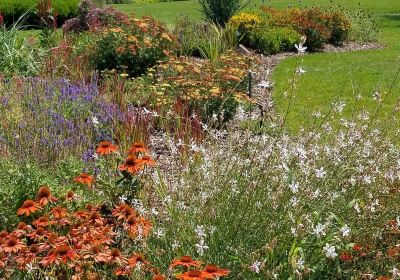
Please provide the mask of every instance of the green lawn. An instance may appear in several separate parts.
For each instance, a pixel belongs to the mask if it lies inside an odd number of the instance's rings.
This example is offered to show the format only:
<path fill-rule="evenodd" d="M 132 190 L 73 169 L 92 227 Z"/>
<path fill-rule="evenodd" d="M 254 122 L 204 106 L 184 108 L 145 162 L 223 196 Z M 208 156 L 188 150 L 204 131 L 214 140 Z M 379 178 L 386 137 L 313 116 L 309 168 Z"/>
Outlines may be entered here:
<path fill-rule="evenodd" d="M 360 2 L 360 6 L 373 12 L 380 25 L 381 33 L 380 41 L 387 46 L 384 50 L 360 51 L 348 53 L 328 53 L 308 54 L 300 58 L 299 64 L 308 72 L 299 79 L 295 92 L 294 97 L 291 101 L 290 112 L 287 119 L 289 127 L 296 128 L 306 123 L 310 118 L 304 117 L 317 110 L 324 112 L 329 110 L 331 102 L 342 100 L 349 104 L 345 109 L 349 114 L 354 106 L 359 109 L 363 107 L 373 108 L 375 103 L 371 97 L 374 91 L 384 92 L 392 85 L 400 64 L 400 0 L 338 0 L 334 3 L 355 6 Z M 122 11 L 129 13 L 133 12 L 139 15 L 151 15 L 172 25 L 180 15 L 186 15 L 192 18 L 201 19 L 196 0 L 187 1 L 117 5 L 113 5 Z M 290 81 L 299 58 L 289 58 L 280 63 L 272 75 L 276 86 L 274 94 L 279 111 L 285 111 L 288 104 L 287 99 L 282 98 L 283 93 L 287 91 L 290 85 Z M 281 8 L 289 6 L 307 6 L 328 4 L 330 0 L 313 1 L 309 0 L 298 1 L 266 0 L 265 4 Z M 383 108 L 381 115 L 390 114 L 392 108 L 400 94 L 400 84 L 397 82 L 391 95 Z M 263 0 L 252 0 L 250 6 L 256 6 L 261 4 Z M 353 97 L 359 94 L 363 96 L 363 100 L 355 102 Z"/>

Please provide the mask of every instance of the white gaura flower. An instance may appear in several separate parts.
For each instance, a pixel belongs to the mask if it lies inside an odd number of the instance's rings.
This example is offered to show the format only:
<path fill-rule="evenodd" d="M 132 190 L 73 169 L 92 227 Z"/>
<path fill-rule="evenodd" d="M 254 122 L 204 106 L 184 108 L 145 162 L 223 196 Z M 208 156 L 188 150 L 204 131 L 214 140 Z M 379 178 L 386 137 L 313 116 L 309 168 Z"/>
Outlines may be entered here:
<path fill-rule="evenodd" d="M 257 88 L 258 87 L 266 89 L 267 88 L 271 88 L 273 85 L 273 83 L 263 80 L 261 82 L 257 84 Z"/>
<path fill-rule="evenodd" d="M 324 248 L 323 246 L 323 251 L 324 251 L 327 258 L 331 258 L 333 259 L 337 257 L 337 254 L 335 250 L 335 246 L 332 246 L 327 243 L 326 244 Z"/>
<path fill-rule="evenodd" d="M 306 73 L 306 72 L 302 67 L 298 67 L 296 70 L 296 73 L 300 75 L 302 75 Z"/>
<path fill-rule="evenodd" d="M 351 231 L 350 226 L 349 228 L 347 224 L 345 224 L 340 230 L 342 234 L 343 237 L 349 236 L 349 235 Z"/>
<path fill-rule="evenodd" d="M 295 44 L 295 48 L 297 49 L 298 53 L 305 53 L 305 52 L 307 48 L 308 47 L 304 47 L 302 43 L 298 43 L 300 44 Z"/>
<path fill-rule="evenodd" d="M 297 193 L 299 189 L 299 187 L 300 187 L 298 183 L 294 182 L 293 181 L 290 185 L 289 183 L 289 187 L 293 194 Z"/>
<path fill-rule="evenodd" d="M 313 234 L 314 234 L 318 237 L 324 236 L 326 235 L 325 230 L 325 225 L 324 225 L 320 223 L 318 223 L 313 229 Z"/>
<path fill-rule="evenodd" d="M 326 177 L 324 176 L 328 173 L 323 169 L 325 168 L 322 167 L 318 169 L 315 169 L 315 171 L 316 177 L 322 179 L 320 178 Z"/>
<path fill-rule="evenodd" d="M 250 270 L 256 273 L 257 274 L 259 274 L 262 269 L 264 265 L 264 262 L 259 261 L 255 261 L 250 267 Z"/>
<path fill-rule="evenodd" d="M 209 249 L 209 248 L 205 243 L 203 239 L 201 239 L 198 244 L 195 244 L 196 249 L 198 254 L 201 256 L 203 255 L 205 250 Z"/>
<path fill-rule="evenodd" d="M 203 225 L 198 225 L 195 230 L 195 234 L 196 233 L 198 237 L 203 238 L 201 237 L 206 237 L 205 230 Z"/>
<path fill-rule="evenodd" d="M 94 126 L 96 127 L 101 123 L 97 120 L 99 119 L 95 116 L 92 116 L 91 119 Z"/>

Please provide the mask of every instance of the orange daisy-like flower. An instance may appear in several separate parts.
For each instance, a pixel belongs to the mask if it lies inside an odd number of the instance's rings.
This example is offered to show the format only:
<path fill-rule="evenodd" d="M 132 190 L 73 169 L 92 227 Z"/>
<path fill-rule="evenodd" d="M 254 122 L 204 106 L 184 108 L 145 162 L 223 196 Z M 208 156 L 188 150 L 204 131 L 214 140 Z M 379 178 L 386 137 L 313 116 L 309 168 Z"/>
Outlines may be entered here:
<path fill-rule="evenodd" d="M 46 186 L 41 186 L 37 194 L 37 198 L 40 205 L 44 206 L 48 204 L 49 203 L 56 202 L 57 200 L 56 198 L 52 196 L 50 189 Z"/>
<path fill-rule="evenodd" d="M 73 250 L 72 248 L 67 245 L 59 245 L 54 249 L 50 250 L 48 256 L 43 259 L 41 263 L 44 265 L 49 265 L 53 263 L 58 264 L 62 263 L 66 264 L 69 260 L 74 260 L 76 256 L 76 254 Z"/>
<path fill-rule="evenodd" d="M 49 236 L 49 234 L 44 228 L 40 227 L 34 231 L 26 235 L 29 237 L 36 241 L 36 240 L 40 240 L 48 236 Z"/>
<path fill-rule="evenodd" d="M 43 216 L 33 222 L 34 223 L 31 223 L 37 227 L 46 227 L 50 225 L 54 224 L 54 222 L 49 220 L 49 217 L 45 215 L 46 216 Z"/>
<path fill-rule="evenodd" d="M 114 145 L 109 141 L 104 141 L 100 142 L 98 147 L 96 149 L 96 153 L 100 155 L 106 155 L 117 152 L 118 150 L 118 146 Z"/>
<path fill-rule="evenodd" d="M 65 208 L 58 206 L 51 208 L 51 213 L 52 213 L 55 219 L 61 219 L 65 217 L 66 217 L 66 216 L 68 212 L 69 211 Z"/>
<path fill-rule="evenodd" d="M 116 218 L 117 216 L 117 220 L 120 220 L 125 219 L 131 216 L 136 214 L 134 209 L 127 204 L 124 203 L 115 208 L 112 212 L 112 213 Z"/>
<path fill-rule="evenodd" d="M 140 152 L 143 153 L 149 152 L 148 151 L 148 150 L 143 143 L 139 142 L 135 142 L 137 143 L 134 143 L 128 151 L 128 154 L 131 155 L 135 155 Z"/>
<path fill-rule="evenodd" d="M 133 269 L 134 267 L 135 269 L 136 265 L 140 264 L 145 266 L 151 264 L 147 261 L 146 261 L 144 257 L 140 254 L 133 254 L 128 260 L 129 267 Z"/>
<path fill-rule="evenodd" d="M 213 279 L 217 277 L 219 277 L 226 276 L 230 274 L 230 271 L 228 270 L 222 269 L 215 265 L 211 264 L 206 266 L 202 272 L 203 277 L 206 279 Z"/>
<path fill-rule="evenodd" d="M 198 270 L 192 270 L 181 274 L 179 274 L 175 277 L 178 279 L 187 280 L 203 280 L 207 278 L 204 278 L 202 271 Z"/>
<path fill-rule="evenodd" d="M 91 186 L 93 184 L 94 180 L 94 178 L 88 174 L 86 173 L 81 173 L 81 174 L 73 179 L 73 181 L 80 184 L 85 185 Z"/>
<path fill-rule="evenodd" d="M 183 266 L 187 268 L 192 267 L 200 267 L 200 266 L 202 262 L 193 260 L 190 256 L 184 256 L 179 259 L 175 260 L 173 260 L 170 266 L 170 268 L 172 268 L 178 266 Z"/>
<path fill-rule="evenodd" d="M 115 263 L 119 264 L 117 265 L 122 265 L 127 263 L 127 258 L 123 256 L 119 249 L 115 248 L 113 248 L 107 253 L 105 253 L 106 256 L 108 260 L 108 262 Z"/>
<path fill-rule="evenodd" d="M 40 210 L 42 209 L 39 204 L 32 200 L 26 200 L 23 204 L 18 210 L 18 215 L 24 215 L 28 216 L 33 213 L 34 213 L 38 210 Z"/>
<path fill-rule="evenodd" d="M 143 165 L 154 166 L 156 165 L 156 162 L 149 156 L 144 156 L 139 159 L 139 163 Z"/>
<path fill-rule="evenodd" d="M 20 241 L 20 240 L 13 236 L 11 236 L 3 245 L 3 249 L 5 253 L 16 253 L 20 250 L 26 246 Z"/>
<path fill-rule="evenodd" d="M 134 174 L 143 169 L 143 166 L 140 164 L 140 160 L 137 159 L 136 156 L 131 155 L 126 158 L 124 164 L 120 165 L 119 168 L 120 171 L 125 171 L 129 173 Z"/>

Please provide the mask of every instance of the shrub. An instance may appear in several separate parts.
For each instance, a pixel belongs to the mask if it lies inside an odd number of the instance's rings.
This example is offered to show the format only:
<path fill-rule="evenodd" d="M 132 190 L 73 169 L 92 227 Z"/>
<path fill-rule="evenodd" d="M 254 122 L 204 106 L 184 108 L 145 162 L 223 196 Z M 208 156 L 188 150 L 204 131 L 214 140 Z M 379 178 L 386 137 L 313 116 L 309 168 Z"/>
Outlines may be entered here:
<path fill-rule="evenodd" d="M 220 125 L 229 120 L 233 117 L 239 104 L 252 102 L 247 96 L 248 79 L 246 69 L 250 69 L 249 60 L 245 57 L 229 51 L 214 62 L 206 61 L 200 61 L 196 59 L 187 57 L 171 58 L 166 62 L 153 69 L 142 82 L 141 92 L 148 92 L 146 99 L 154 108 L 162 106 L 167 111 L 175 105 L 177 101 L 189 105 L 189 116 L 194 114 L 199 116 L 205 122 Z M 156 75 L 157 79 L 153 79 Z"/>
<path fill-rule="evenodd" d="M 274 28 L 268 29 L 267 30 L 260 28 L 250 33 L 249 38 L 248 44 L 252 47 L 256 48 L 260 52 L 266 54 L 275 54 L 284 51 L 289 51 L 294 49 L 294 45 L 300 41 L 300 34 L 292 28 L 288 27 L 278 27 Z"/>
<path fill-rule="evenodd" d="M 262 51 L 269 53 L 274 53 L 292 48 L 287 45 L 300 40 L 298 33 L 306 37 L 306 44 L 309 50 L 315 50 L 320 48 L 326 43 L 340 44 L 348 40 L 351 27 L 351 21 L 343 12 L 335 11 L 327 11 L 317 8 L 303 9 L 291 8 L 280 10 L 268 7 L 262 7 L 260 11 L 254 13 L 244 12 L 234 15 L 228 24 L 236 27 L 240 32 L 244 34 L 243 42 Z M 295 34 L 296 30 L 298 34 Z"/>
<path fill-rule="evenodd" d="M 26 13 L 26 24 L 33 25 L 39 25 L 39 19 L 36 13 L 37 0 L 10 0 L 8 1 L 0 1 L 0 11 L 2 11 L 5 22 L 8 25 L 10 25 Z M 79 0 L 51 0 L 52 9 L 53 9 L 57 15 L 57 23 L 61 25 L 64 21 L 76 15 L 79 3 Z"/>
<path fill-rule="evenodd" d="M 80 5 L 77 13 L 77 17 L 68 20 L 63 24 L 62 28 L 64 32 L 80 32 L 90 30 L 94 30 L 98 28 L 103 28 L 109 25 L 110 23 L 118 21 L 122 21 L 127 19 L 126 15 L 112 8 L 99 8 L 90 0 L 83 0 Z"/>
<path fill-rule="evenodd" d="M 204 19 L 222 27 L 226 26 L 225 25 L 232 16 L 237 13 L 241 10 L 248 5 L 249 1 L 247 0 L 199 0 L 200 6 L 200 10 L 204 18 Z"/>
<path fill-rule="evenodd" d="M 132 18 L 103 29 L 93 32 L 93 36 L 94 44 L 93 49 L 89 56 L 91 62 L 95 69 L 100 70 L 115 69 L 133 76 L 137 76 L 146 72 L 147 68 L 155 65 L 158 61 L 163 59 L 175 51 L 176 43 L 174 36 L 168 31 L 166 27 L 157 21 L 150 17 L 144 17 L 140 19 Z"/>

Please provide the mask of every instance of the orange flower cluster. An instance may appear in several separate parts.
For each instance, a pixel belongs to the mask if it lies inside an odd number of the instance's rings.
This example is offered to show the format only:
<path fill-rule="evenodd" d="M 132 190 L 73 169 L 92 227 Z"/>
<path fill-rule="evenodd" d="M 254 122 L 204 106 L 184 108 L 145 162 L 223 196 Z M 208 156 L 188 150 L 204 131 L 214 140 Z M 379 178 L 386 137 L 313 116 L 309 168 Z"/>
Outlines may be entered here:
<path fill-rule="evenodd" d="M 41 186 L 37 194 L 37 199 L 36 201 L 32 200 L 26 200 L 23 204 L 18 210 L 18 215 L 23 215 L 28 216 L 33 213 L 41 209 L 48 204 L 51 203 L 57 202 L 57 199 L 52 195 L 50 190 L 49 187 L 45 186 Z"/>
<path fill-rule="evenodd" d="M 152 223 L 140 215 L 130 206 L 126 204 L 119 205 L 109 212 L 106 205 L 97 207 L 88 204 L 85 209 L 73 212 L 68 211 L 68 200 L 64 199 L 62 204 L 48 207 L 46 212 L 42 206 L 48 203 L 57 201 L 46 187 L 41 187 L 38 193 L 38 201 L 26 200 L 18 211 L 19 215 L 28 215 L 42 211 L 41 216 L 36 219 L 29 225 L 21 222 L 15 230 L 9 233 L 4 230 L 0 233 L 0 269 L 18 269 L 23 271 L 27 270 L 27 265 L 51 270 L 61 268 L 66 263 L 74 275 L 74 279 L 86 279 L 87 273 L 97 273 L 97 268 L 107 266 L 117 275 L 129 275 L 135 268 L 140 263 L 142 269 L 156 275 L 158 273 L 143 256 L 137 253 L 127 256 L 121 252 L 122 245 L 118 236 L 124 235 L 130 238 L 143 238 L 147 237 L 152 227 Z M 88 263 L 92 269 L 88 269 Z"/>
<path fill-rule="evenodd" d="M 175 276 L 177 279 L 188 280 L 198 280 L 213 279 L 217 279 L 220 277 L 226 276 L 230 274 L 229 270 L 219 268 L 218 266 L 212 264 L 206 265 L 202 270 L 201 267 L 202 262 L 194 260 L 189 256 L 184 256 L 179 259 L 173 260 L 169 268 L 182 267 L 184 268 L 188 271 L 186 271 Z M 194 267 L 192 270 L 187 270 Z"/>
<path fill-rule="evenodd" d="M 245 69 L 249 69 L 249 59 L 243 56 L 233 53 L 228 52 L 220 58 L 220 62 L 216 65 L 210 62 L 204 62 L 194 61 L 186 57 L 173 58 L 158 67 L 157 72 L 161 74 L 159 80 L 159 84 L 153 86 L 153 90 L 156 91 L 159 100 L 158 105 L 173 104 L 172 100 L 177 96 L 185 100 L 206 100 L 215 97 L 223 98 L 230 95 L 239 101 L 244 101 L 248 102 L 252 101 L 247 96 L 247 83 L 245 82 L 247 73 Z M 169 100 L 171 92 L 173 99 Z M 240 84 L 244 85 L 244 87 L 237 86 Z"/>

